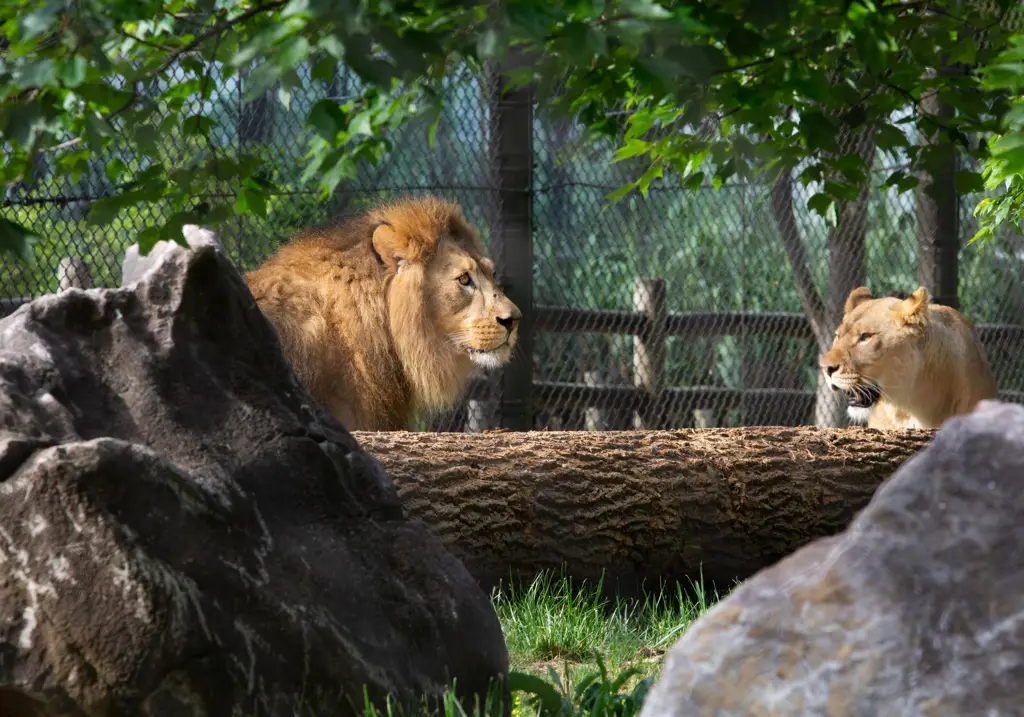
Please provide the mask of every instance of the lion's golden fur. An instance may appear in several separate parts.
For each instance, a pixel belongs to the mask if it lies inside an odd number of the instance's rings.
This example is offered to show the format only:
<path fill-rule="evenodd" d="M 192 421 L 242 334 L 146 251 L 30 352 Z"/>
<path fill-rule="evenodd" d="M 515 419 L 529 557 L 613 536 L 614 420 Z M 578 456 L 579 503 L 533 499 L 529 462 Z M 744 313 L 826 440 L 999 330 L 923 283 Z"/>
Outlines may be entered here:
<path fill-rule="evenodd" d="M 509 361 L 518 335 L 519 310 L 496 285 L 493 265 L 458 204 L 433 197 L 409 198 L 383 205 L 335 225 L 302 230 L 261 266 L 245 276 L 256 302 L 275 327 L 292 368 L 311 393 L 350 430 L 405 430 L 413 417 L 452 406 L 464 392 L 476 364 L 492 368 Z"/>
<path fill-rule="evenodd" d="M 820 364 L 828 382 L 851 398 L 851 417 L 861 418 L 868 408 L 867 425 L 873 428 L 937 428 L 950 417 L 972 412 L 979 401 L 997 397 L 997 386 L 985 353 L 972 323 L 953 308 L 929 303 L 928 291 L 921 286 L 906 298 L 889 297 L 873 298 L 867 287 L 858 287 L 849 294 L 845 304 L 843 317 L 830 350 L 822 357 Z"/>

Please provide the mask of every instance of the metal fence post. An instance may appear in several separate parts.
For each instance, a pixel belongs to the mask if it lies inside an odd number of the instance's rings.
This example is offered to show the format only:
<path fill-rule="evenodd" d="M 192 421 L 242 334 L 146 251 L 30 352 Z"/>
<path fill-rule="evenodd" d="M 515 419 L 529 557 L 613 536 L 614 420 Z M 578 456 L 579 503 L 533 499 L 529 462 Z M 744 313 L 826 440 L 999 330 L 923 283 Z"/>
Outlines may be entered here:
<path fill-rule="evenodd" d="M 506 294 L 521 310 L 522 314 L 514 356 L 502 372 L 500 394 L 497 409 L 499 423 L 502 428 L 525 431 L 533 428 L 532 381 L 533 343 L 533 258 L 532 235 L 533 201 L 533 127 L 534 107 L 533 88 L 529 86 L 503 91 L 509 80 L 506 72 L 522 65 L 526 60 L 522 55 L 514 54 L 502 69 L 494 73 L 490 97 L 492 102 L 490 136 L 499 201 L 495 227 L 496 261 L 502 286 Z"/>

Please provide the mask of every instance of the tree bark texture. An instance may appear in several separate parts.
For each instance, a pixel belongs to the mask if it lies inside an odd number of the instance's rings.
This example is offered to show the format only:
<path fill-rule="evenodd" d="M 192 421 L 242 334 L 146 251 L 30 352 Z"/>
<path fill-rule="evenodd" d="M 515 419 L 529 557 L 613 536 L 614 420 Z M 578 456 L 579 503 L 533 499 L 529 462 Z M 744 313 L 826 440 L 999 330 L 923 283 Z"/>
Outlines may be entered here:
<path fill-rule="evenodd" d="M 639 586 L 656 587 L 660 582 L 704 578 L 722 591 L 815 539 L 842 531 L 885 479 L 932 438 L 933 431 L 882 432 L 861 428 L 837 429 L 752 427 L 664 431 L 585 432 L 489 432 L 474 434 L 393 432 L 354 432 L 357 441 L 384 464 L 410 517 L 420 519 L 465 565 L 486 590 L 509 578 L 530 580 L 543 569 L 563 569 L 574 579 L 597 580 L 604 571 L 605 585 L 622 594 L 635 594 Z"/>

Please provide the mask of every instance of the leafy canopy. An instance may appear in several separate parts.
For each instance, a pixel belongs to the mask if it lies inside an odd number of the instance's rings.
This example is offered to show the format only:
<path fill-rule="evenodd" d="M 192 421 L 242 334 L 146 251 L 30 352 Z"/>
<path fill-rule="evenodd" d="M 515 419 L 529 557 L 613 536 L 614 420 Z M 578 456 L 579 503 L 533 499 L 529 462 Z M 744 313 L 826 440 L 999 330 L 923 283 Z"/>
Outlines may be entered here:
<path fill-rule="evenodd" d="M 0 0 L 0 124 L 4 153 L 0 182 L 7 188 L 31 181 L 38 156 L 44 154 L 75 182 L 94 157 L 107 157 L 115 145 L 136 159 L 111 161 L 105 169 L 117 191 L 91 204 L 89 221 L 104 222 L 125 207 L 162 200 L 173 209 L 164 225 L 143 228 L 137 238 L 145 251 L 160 238 L 181 241 L 181 224 L 195 221 L 214 226 L 237 213 L 262 215 L 271 186 L 261 157 L 219 147 L 212 141 L 219 120 L 205 108 L 217 81 L 245 75 L 246 102 L 273 90 L 286 106 L 300 83 L 299 67 L 309 66 L 313 77 L 329 81 L 341 61 L 366 83 L 355 99 L 318 101 L 305 119 L 313 131 L 303 177 L 328 194 L 363 162 L 377 162 L 389 148 L 388 131 L 415 117 L 439 117 L 441 79 L 455 63 L 505 62 L 511 50 L 522 60 L 510 74 L 515 83 L 535 82 L 540 101 L 577 114 L 587 127 L 620 143 L 616 158 L 646 162 L 646 172 L 612 196 L 646 190 L 655 180 L 721 184 L 733 177 L 803 168 L 799 179 L 822 187 L 809 201 L 811 208 L 834 220 L 836 203 L 854 197 L 869 168 L 841 139 L 850 132 L 871 133 L 878 148 L 898 156 L 907 166 L 892 172 L 887 183 L 904 192 L 917 185 L 916 171 L 939 167 L 951 151 L 986 159 L 989 137 L 1002 130 L 989 182 L 1003 176 L 1007 194 L 985 221 L 1002 222 L 1019 210 L 1024 193 L 1024 108 L 1007 100 L 1024 78 L 1024 45 L 1008 39 L 1017 11 L 1013 0 L 596 0 L 475 2 L 433 0 Z M 159 149 L 161 138 L 174 134 L 204 139 L 210 150 L 184 165 L 167 161 Z M 0 216 L 0 247 L 31 260 L 30 231 Z M 982 189 L 982 175 L 965 165 L 956 178 L 963 193 Z M 232 186 L 234 198 L 195 200 L 214 179 Z M 914 127 L 948 141 L 918 143 Z M 955 110 L 938 112 L 932 99 Z"/>

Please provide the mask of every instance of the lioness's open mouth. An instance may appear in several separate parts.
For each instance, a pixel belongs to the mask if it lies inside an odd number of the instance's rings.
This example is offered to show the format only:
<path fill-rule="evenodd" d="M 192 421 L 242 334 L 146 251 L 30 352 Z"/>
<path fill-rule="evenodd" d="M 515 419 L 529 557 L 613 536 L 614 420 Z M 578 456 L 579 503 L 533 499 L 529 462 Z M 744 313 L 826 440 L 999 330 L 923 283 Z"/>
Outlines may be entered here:
<path fill-rule="evenodd" d="M 849 407 L 864 408 L 869 408 L 875 404 L 880 397 L 880 392 L 877 387 L 869 385 L 863 385 L 853 389 L 840 389 L 843 393 L 847 401 Z"/>

